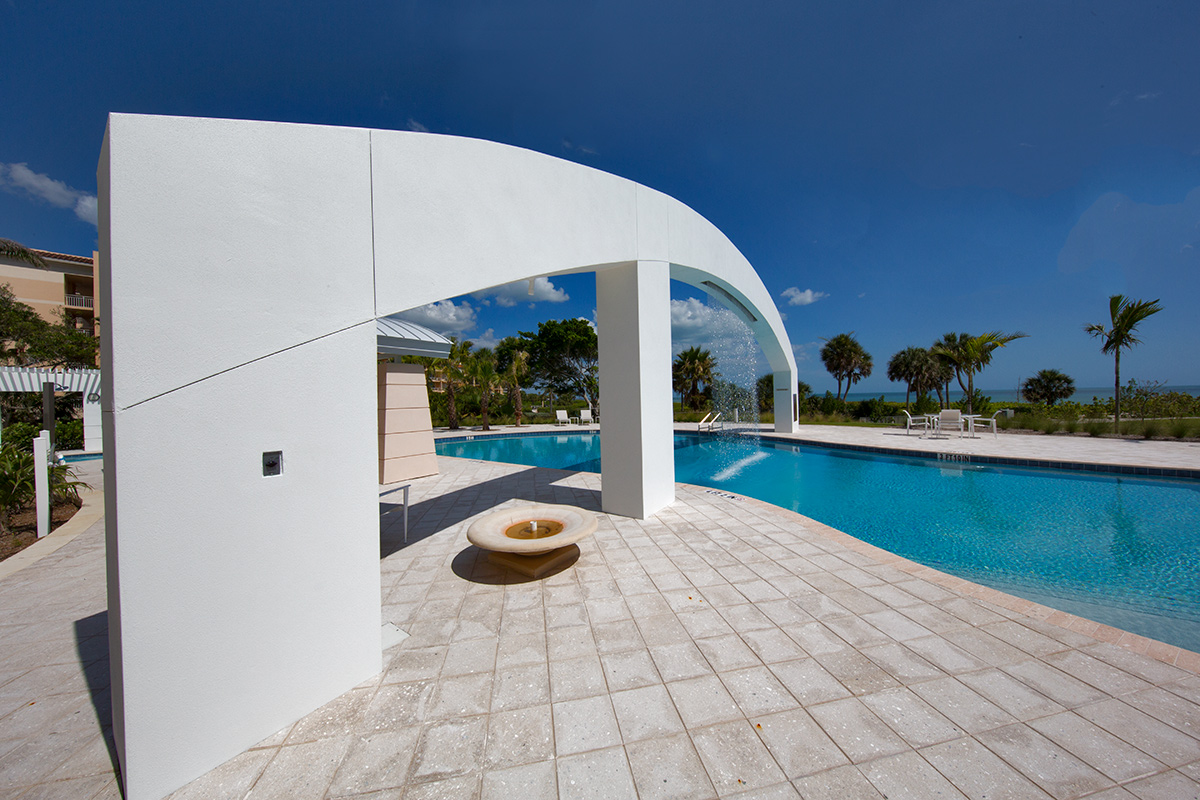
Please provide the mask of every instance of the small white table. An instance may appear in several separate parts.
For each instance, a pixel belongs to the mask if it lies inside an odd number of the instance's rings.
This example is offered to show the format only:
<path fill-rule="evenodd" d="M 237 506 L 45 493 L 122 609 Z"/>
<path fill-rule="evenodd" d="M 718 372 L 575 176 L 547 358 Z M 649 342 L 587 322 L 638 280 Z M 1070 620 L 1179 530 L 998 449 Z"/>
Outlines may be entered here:
<path fill-rule="evenodd" d="M 403 521 L 404 541 L 407 543 L 408 525 L 409 492 L 411 484 L 407 484 L 391 489 L 381 494 L 379 498 L 382 498 L 399 491 L 403 491 Z M 380 515 L 385 516 L 398 509 L 392 508 Z"/>
<path fill-rule="evenodd" d="M 963 414 L 962 416 L 965 421 L 966 419 L 968 430 L 968 435 L 972 438 L 979 438 L 975 433 L 975 421 L 985 416 L 981 414 Z"/>

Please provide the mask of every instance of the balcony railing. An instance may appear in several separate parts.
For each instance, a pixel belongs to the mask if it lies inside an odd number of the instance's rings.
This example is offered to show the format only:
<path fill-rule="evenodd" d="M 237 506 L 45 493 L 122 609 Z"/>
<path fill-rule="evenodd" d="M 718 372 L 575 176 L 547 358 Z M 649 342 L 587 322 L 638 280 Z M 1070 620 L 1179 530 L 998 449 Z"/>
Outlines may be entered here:
<path fill-rule="evenodd" d="M 65 294 L 65 306 L 71 308 L 94 309 L 94 297 L 75 294 Z"/>

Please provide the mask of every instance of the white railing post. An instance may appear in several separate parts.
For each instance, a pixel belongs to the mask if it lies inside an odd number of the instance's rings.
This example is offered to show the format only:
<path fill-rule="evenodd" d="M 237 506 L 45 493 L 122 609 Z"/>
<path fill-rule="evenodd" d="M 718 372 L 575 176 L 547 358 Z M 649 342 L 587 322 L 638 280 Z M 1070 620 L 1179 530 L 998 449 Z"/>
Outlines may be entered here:
<path fill-rule="evenodd" d="M 39 539 L 47 535 L 50 531 L 50 501 L 48 464 L 50 441 L 48 432 L 44 430 L 33 440 L 36 496 L 37 528 L 37 535 Z"/>

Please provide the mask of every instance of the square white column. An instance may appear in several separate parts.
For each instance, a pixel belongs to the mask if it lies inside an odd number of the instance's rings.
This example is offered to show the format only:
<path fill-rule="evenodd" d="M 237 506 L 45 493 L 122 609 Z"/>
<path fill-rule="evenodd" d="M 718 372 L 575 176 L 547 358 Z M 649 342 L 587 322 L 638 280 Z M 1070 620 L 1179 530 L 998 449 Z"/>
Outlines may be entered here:
<path fill-rule="evenodd" d="M 602 507 L 605 512 L 636 518 L 646 518 L 674 501 L 673 425 L 671 375 L 670 274 L 667 262 L 640 261 L 597 271 L 597 308 L 602 451 Z"/>

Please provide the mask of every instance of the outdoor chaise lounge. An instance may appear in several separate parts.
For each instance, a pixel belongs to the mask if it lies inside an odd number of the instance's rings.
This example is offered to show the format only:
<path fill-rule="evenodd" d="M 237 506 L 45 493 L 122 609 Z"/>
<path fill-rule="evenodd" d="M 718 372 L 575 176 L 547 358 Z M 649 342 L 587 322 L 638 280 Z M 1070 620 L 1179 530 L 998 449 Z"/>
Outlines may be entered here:
<path fill-rule="evenodd" d="M 902 410 L 905 417 L 906 435 L 910 435 L 913 429 L 920 429 L 923 431 L 928 431 L 930 427 L 930 422 L 926 417 L 915 418 L 906 410 Z"/>
<path fill-rule="evenodd" d="M 564 409 L 556 410 L 556 424 L 561 425 L 565 425 L 570 423 L 567 411 Z"/>
<path fill-rule="evenodd" d="M 594 421 L 590 409 L 583 409 L 580 411 L 579 422 L 581 424 L 586 424 L 591 425 Z"/>

